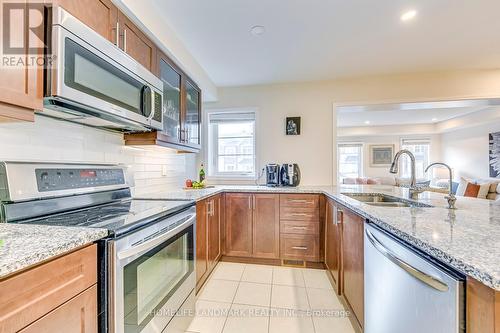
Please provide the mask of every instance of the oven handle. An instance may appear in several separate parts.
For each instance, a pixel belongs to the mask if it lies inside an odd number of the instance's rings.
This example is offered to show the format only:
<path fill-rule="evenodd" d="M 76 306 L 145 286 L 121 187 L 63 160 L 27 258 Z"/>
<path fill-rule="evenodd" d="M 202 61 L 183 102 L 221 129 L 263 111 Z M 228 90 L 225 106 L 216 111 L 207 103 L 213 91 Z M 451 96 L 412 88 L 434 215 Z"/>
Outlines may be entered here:
<path fill-rule="evenodd" d="M 191 214 L 185 222 L 178 226 L 173 229 L 167 231 L 145 242 L 124 250 L 117 253 L 118 260 L 123 260 L 128 258 L 150 250 L 159 245 L 168 239 L 174 234 L 184 229 L 193 224 L 193 222 L 196 218 L 196 214 Z"/>

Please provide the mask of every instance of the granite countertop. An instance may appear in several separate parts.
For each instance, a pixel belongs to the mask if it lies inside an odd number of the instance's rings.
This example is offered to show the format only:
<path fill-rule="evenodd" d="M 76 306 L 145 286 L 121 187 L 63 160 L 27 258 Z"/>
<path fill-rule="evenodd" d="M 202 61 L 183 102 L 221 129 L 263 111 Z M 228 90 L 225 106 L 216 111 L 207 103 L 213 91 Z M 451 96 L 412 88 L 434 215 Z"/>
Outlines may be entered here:
<path fill-rule="evenodd" d="M 231 185 L 197 190 L 183 190 L 154 193 L 137 196 L 143 198 L 170 199 L 187 199 L 199 201 L 215 194 L 226 192 L 302 193 L 315 193 L 324 194 L 362 216 L 415 247 L 466 275 L 474 278 L 495 290 L 500 291 L 500 204 L 494 201 L 461 197 L 457 197 L 456 210 L 449 210 L 443 194 L 431 192 L 423 192 L 417 201 L 434 206 L 433 208 L 383 207 L 371 206 L 344 195 L 341 193 L 382 193 L 405 198 L 408 190 L 393 186 L 371 185 L 315 186 L 291 188 L 271 188 L 263 186 L 235 186 Z"/>
<path fill-rule="evenodd" d="M 99 239 L 106 237 L 108 233 L 106 229 L 87 228 L 79 227 L 60 227 L 52 226 L 0 223 L 0 279 L 4 278 L 12 274 L 29 267 L 51 259 L 57 256 L 71 251 L 80 247 L 91 243 Z"/>

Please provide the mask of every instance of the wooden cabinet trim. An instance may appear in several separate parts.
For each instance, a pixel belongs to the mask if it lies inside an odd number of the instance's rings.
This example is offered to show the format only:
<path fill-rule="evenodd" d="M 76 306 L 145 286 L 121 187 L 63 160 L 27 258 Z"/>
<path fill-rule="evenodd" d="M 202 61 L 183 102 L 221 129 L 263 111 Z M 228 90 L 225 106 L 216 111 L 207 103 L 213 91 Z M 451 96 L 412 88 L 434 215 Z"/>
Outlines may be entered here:
<path fill-rule="evenodd" d="M 0 282 L 0 319 L 0 332 L 8 332 L 17 331 L 25 327 L 97 282 L 97 246 L 94 244 L 19 274 L 6 279 Z"/>

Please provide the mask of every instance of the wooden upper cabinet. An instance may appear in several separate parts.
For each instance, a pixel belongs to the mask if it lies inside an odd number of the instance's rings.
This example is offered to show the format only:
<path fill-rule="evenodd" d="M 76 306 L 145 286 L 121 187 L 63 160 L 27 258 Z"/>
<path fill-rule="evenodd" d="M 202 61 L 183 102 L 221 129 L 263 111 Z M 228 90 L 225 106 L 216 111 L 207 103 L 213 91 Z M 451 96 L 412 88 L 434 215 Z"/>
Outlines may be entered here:
<path fill-rule="evenodd" d="M 43 70 L 42 66 L 38 66 L 36 60 L 34 65 L 27 66 L 24 64 L 30 62 L 38 57 L 43 57 L 43 42 L 29 37 L 35 35 L 29 31 L 33 31 L 39 36 L 43 36 L 43 24 L 35 28 L 32 27 L 24 29 L 24 33 L 15 34 L 10 34 L 10 39 L 3 43 L 9 43 L 20 49 L 4 56 L 12 57 L 13 61 L 9 64 L 0 66 L 0 122 L 7 121 L 34 121 L 34 110 L 43 110 Z M 0 15 L 5 15 L 3 5 L 4 1 L 0 1 Z M 30 47 L 40 49 L 29 54 Z M 24 13 L 28 13 L 27 6 Z M 21 1 L 21 3 L 26 3 L 29 1 Z"/>
<path fill-rule="evenodd" d="M 225 224 L 226 231 L 225 235 L 226 255 L 231 256 L 252 257 L 252 194 L 242 193 L 228 193 L 226 196 L 226 211 Z"/>
<path fill-rule="evenodd" d="M 118 14 L 118 10 L 116 6 L 114 6 L 111 0 L 54 0 L 53 5 L 59 5 L 92 29 L 113 43 L 116 44 L 118 32 L 117 33 Z"/>
<path fill-rule="evenodd" d="M 336 292 L 340 295 L 341 279 L 341 236 L 342 232 L 341 225 L 341 221 L 338 217 L 342 214 L 337 214 L 337 207 L 334 201 L 330 199 L 327 199 L 325 217 L 325 263 L 327 270 L 330 274 L 334 282 Z"/>
<path fill-rule="evenodd" d="M 345 299 L 351 308 L 360 326 L 363 327 L 364 317 L 364 219 L 351 211 L 342 207 L 340 211 L 342 222 L 342 268 L 343 276 L 342 280 L 343 288 L 342 292 Z"/>
<path fill-rule="evenodd" d="M 156 63 L 157 49 L 154 43 L 136 26 L 122 13 L 118 12 L 118 21 L 120 29 L 120 36 L 119 47 L 150 71 L 156 68 Z"/>
<path fill-rule="evenodd" d="M 253 194 L 253 201 L 253 257 L 264 258 L 278 259 L 280 255 L 279 239 L 280 235 L 280 230 L 279 211 L 280 207 L 279 202 L 279 195 L 275 194 Z"/>

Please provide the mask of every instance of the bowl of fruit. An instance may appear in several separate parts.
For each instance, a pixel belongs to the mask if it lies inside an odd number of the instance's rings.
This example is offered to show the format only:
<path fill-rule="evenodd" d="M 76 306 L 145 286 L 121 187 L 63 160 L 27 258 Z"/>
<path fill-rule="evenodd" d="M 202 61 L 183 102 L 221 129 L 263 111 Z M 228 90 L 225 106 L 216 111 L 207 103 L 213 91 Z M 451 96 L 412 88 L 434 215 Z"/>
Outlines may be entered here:
<path fill-rule="evenodd" d="M 196 181 L 192 181 L 191 179 L 187 179 L 185 184 L 185 188 L 183 189 L 190 189 L 188 190 L 195 189 L 200 189 L 211 188 L 214 186 L 207 186 L 205 182 L 205 181 L 200 182 Z"/>

